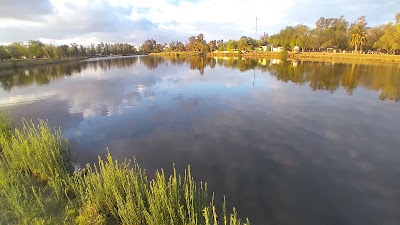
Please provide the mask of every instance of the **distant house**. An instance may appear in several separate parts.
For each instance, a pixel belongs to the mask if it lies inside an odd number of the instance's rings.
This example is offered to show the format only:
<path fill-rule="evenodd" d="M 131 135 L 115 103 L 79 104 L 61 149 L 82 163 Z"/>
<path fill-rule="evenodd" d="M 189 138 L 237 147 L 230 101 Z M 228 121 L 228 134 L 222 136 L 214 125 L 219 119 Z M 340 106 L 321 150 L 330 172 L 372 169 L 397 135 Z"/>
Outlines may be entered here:
<path fill-rule="evenodd" d="M 336 47 L 327 47 L 326 50 L 326 52 L 335 53 L 339 50 L 336 49 Z"/>
<path fill-rule="evenodd" d="M 268 44 L 269 43 L 265 42 L 261 45 L 260 49 L 261 47 L 261 51 L 268 51 Z"/>
<path fill-rule="evenodd" d="M 274 52 L 282 52 L 284 50 L 283 47 L 277 47 L 271 46 L 271 51 Z"/>

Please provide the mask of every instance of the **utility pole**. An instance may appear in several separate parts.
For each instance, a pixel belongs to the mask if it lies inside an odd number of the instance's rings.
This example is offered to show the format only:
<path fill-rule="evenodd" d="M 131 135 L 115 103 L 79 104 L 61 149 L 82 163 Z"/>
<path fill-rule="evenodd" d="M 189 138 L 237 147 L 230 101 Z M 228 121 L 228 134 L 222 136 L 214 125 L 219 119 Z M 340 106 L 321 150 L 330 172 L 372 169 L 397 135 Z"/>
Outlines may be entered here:
<path fill-rule="evenodd" d="M 256 19 L 256 27 L 255 40 L 257 40 L 257 16 Z"/>

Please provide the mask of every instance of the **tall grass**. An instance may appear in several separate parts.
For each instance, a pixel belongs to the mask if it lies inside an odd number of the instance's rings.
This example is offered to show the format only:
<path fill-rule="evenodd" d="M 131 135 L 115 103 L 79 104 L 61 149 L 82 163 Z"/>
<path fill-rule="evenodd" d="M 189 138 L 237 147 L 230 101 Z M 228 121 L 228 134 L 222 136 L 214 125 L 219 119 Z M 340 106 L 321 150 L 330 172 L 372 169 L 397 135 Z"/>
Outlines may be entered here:
<path fill-rule="evenodd" d="M 228 225 L 250 224 L 248 220 L 244 223 L 237 218 L 237 213 L 234 207 L 232 213 L 228 215 L 226 211 L 225 200 L 219 212 L 214 203 L 214 195 L 208 196 L 207 183 L 195 182 L 191 174 L 190 165 L 181 177 L 174 168 L 172 176 L 167 177 L 162 170 L 156 172 L 154 179 L 149 180 L 145 173 L 135 161 L 126 160 L 121 163 L 113 159 L 109 152 L 104 160 L 99 157 L 97 164 L 87 166 L 79 172 L 73 172 L 73 166 L 68 149 L 68 141 L 64 138 L 59 130 L 51 129 L 45 121 L 39 120 L 38 124 L 24 120 L 22 129 L 13 129 L 9 117 L 0 111 L 0 224 L 110 224 L 176 224 L 180 225 L 193 224 L 221 224 Z"/>

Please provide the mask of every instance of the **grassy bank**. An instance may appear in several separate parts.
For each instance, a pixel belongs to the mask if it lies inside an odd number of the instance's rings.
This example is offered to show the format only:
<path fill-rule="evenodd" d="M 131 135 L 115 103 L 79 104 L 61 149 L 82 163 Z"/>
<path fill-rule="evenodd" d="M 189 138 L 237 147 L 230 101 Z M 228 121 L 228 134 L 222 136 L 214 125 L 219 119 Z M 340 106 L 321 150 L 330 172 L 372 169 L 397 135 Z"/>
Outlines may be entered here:
<path fill-rule="evenodd" d="M 306 52 L 304 53 L 299 53 L 297 54 L 289 53 L 288 57 L 296 59 L 305 60 L 331 61 L 340 61 L 351 60 L 358 61 L 377 62 L 375 61 L 384 62 L 400 62 L 400 55 L 368 54 L 343 53 L 314 53 Z"/>
<path fill-rule="evenodd" d="M 161 56 L 181 56 L 185 57 L 190 56 L 199 56 L 204 55 L 200 52 L 193 52 L 189 51 L 187 52 L 165 52 L 155 53 L 151 53 L 148 55 Z"/>
<path fill-rule="evenodd" d="M 350 61 L 371 62 L 393 62 L 400 63 L 400 55 L 390 55 L 368 54 L 341 53 L 335 53 L 313 52 L 303 52 L 299 53 L 291 52 L 287 52 L 287 58 L 291 59 L 295 59 L 307 61 L 330 61 L 328 62 L 337 61 L 345 61 L 352 60 Z M 210 56 L 236 56 L 256 58 L 273 58 L 278 59 L 282 57 L 282 53 L 278 52 L 248 52 L 250 53 L 236 54 L 210 54 Z"/>
<path fill-rule="evenodd" d="M 16 60 L 5 60 L 2 64 L 0 61 L 0 69 L 6 69 L 23 67 L 40 65 L 49 64 L 61 63 L 65 62 L 78 61 L 87 59 L 87 57 L 67 57 L 69 58 L 51 59 L 36 59 Z"/>
<path fill-rule="evenodd" d="M 0 112 L 0 224 L 155 224 L 222 224 L 226 225 L 247 224 L 240 221 L 234 208 L 232 214 L 227 214 L 225 202 L 219 210 L 214 203 L 214 196 L 209 195 L 206 183 L 199 183 L 195 182 L 188 167 L 183 176 L 177 174 L 175 170 L 172 175 L 167 178 L 163 171 L 157 171 L 154 179 L 149 180 L 143 171 L 135 161 L 126 160 L 122 163 L 115 161 L 109 153 L 104 160 L 99 157 L 97 164 L 87 165 L 84 169 L 77 171 L 71 160 L 68 148 L 68 140 L 64 138 L 59 130 L 52 130 L 43 120 L 36 124 L 29 121 L 23 121 L 23 128 L 15 129 L 6 115 Z"/>

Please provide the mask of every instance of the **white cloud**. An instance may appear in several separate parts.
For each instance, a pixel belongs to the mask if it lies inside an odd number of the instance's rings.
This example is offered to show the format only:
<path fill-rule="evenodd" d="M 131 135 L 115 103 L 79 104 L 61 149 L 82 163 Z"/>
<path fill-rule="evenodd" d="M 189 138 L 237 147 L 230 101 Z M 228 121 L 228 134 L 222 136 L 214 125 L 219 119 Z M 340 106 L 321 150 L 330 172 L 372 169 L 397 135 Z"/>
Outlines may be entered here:
<path fill-rule="evenodd" d="M 240 0 L 222 0 L 218 1 L 210 0 L 187 1 L 169 0 L 145 1 L 117 0 L 113 1 L 99 0 L 40 0 L 40 3 L 23 0 L 24 4 L 19 1 L 6 0 L 2 5 L 2 9 L 11 9 L 6 13 L 0 14 L 0 43 L 7 43 L 15 41 L 26 41 L 32 39 L 38 39 L 57 44 L 75 42 L 81 44 L 88 44 L 92 42 L 128 42 L 139 46 L 145 39 L 153 38 L 160 42 L 169 42 L 173 40 L 185 41 L 190 36 L 204 33 L 206 40 L 238 38 L 243 35 L 252 37 L 256 36 L 255 25 L 255 18 L 258 17 L 258 35 L 264 32 L 275 33 L 285 26 L 301 23 L 312 26 L 319 17 L 338 17 L 343 14 L 351 23 L 359 16 L 365 15 L 369 24 L 373 26 L 393 21 L 395 13 L 400 11 L 400 4 L 394 0 L 377 1 L 373 0 L 360 1 L 356 0 L 288 0 L 284 1 Z M 22 9 L 32 9 L 35 13 L 21 13 L 25 10 L 11 10 L 23 5 Z"/>

